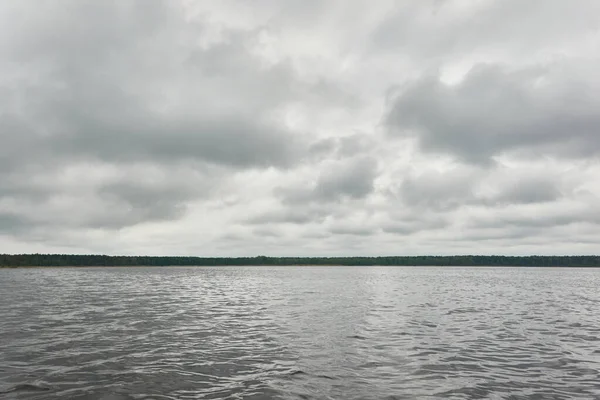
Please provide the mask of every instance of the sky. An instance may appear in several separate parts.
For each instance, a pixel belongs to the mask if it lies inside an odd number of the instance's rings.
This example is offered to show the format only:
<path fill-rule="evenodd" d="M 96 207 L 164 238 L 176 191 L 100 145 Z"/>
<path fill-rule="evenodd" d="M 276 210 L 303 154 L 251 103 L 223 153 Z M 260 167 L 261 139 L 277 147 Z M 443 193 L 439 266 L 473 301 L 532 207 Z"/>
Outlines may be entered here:
<path fill-rule="evenodd" d="M 171 0 L 0 0 L 0 253 L 78 253 L 222 256 L 306 256 L 502 254 L 507 255 L 597 254 L 600 235 L 600 2 L 594 0 L 376 0 L 223 0 L 215 1 Z"/>

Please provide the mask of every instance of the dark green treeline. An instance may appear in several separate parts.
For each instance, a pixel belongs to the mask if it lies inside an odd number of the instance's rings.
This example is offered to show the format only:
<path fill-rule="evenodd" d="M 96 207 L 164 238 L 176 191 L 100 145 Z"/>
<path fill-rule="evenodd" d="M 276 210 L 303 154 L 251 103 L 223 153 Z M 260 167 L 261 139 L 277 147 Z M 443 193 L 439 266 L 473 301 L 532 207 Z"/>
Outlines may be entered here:
<path fill-rule="evenodd" d="M 31 254 L 12 255 L 0 254 L 0 267 L 39 266 L 209 266 L 278 265 L 282 266 L 291 265 L 336 265 L 359 266 L 510 266 L 577 267 L 600 267 L 600 256 L 526 256 L 522 257 L 500 256 L 400 256 L 374 257 L 268 257 L 264 256 L 231 258 L 219 258 L 168 256 L 155 257 L 151 256 L 123 256 L 89 255 Z"/>

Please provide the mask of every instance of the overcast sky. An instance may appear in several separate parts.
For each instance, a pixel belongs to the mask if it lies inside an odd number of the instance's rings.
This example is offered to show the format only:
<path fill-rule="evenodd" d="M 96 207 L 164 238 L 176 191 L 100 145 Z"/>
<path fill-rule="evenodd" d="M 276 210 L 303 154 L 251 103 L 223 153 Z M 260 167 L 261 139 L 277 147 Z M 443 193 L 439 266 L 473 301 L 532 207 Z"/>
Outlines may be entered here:
<path fill-rule="evenodd" d="M 262 255 L 597 254 L 600 231 L 600 4 L 598 0 L 407 0 L 403 1 L 315 0 L 194 1 L 126 0 L 0 0 L 0 253 L 45 252 L 218 256 Z"/>

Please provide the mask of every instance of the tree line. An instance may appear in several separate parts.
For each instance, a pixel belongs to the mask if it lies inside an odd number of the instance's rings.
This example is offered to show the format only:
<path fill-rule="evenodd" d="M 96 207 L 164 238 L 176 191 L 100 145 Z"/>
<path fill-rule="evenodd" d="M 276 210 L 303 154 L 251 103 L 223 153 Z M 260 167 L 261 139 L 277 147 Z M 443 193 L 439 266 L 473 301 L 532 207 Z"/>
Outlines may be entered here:
<path fill-rule="evenodd" d="M 313 265 L 332 266 L 336 265 L 349 266 L 504 266 L 559 267 L 600 267 L 600 256 L 481 256 L 475 255 L 453 256 L 394 256 L 372 257 L 269 257 L 265 256 L 249 257 L 205 257 L 183 256 L 120 256 L 96 255 L 41 254 L 0 254 L 0 267 L 39 266 L 253 266 L 270 265 L 274 266 Z"/>

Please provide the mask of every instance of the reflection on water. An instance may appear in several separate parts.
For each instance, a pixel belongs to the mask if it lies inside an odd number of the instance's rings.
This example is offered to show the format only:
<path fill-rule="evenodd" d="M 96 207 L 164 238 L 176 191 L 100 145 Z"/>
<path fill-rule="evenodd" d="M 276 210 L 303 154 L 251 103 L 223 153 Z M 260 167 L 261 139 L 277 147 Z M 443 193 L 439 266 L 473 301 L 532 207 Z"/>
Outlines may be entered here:
<path fill-rule="evenodd" d="M 194 268 L 85 268 L 0 270 L 0 397 L 10 399 L 273 399 L 387 399 L 445 398 L 460 399 L 499 398 L 582 399 L 600 398 L 600 270 L 509 268 L 280 267 Z"/>

